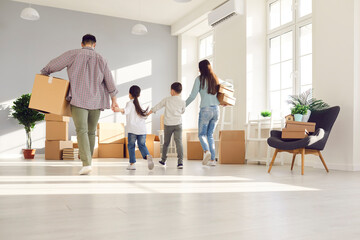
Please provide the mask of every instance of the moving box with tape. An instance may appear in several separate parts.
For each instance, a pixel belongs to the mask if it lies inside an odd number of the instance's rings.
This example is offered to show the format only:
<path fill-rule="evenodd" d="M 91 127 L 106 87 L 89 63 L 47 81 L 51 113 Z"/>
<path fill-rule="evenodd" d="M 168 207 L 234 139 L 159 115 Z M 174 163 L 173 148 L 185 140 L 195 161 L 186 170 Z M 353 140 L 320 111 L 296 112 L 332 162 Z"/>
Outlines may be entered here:
<path fill-rule="evenodd" d="M 43 112 L 47 113 L 51 113 L 63 116 L 71 116 L 70 104 L 66 99 L 69 87 L 69 81 L 63 79 L 37 74 L 34 81 L 31 97 L 29 105 L 29 108 Z"/>

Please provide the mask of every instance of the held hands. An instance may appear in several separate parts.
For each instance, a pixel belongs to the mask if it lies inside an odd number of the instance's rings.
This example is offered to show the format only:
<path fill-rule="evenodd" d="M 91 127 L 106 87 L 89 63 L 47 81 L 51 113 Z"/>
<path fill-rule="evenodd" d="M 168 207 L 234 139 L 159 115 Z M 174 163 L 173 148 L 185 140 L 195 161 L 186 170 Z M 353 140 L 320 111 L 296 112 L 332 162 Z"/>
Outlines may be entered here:
<path fill-rule="evenodd" d="M 113 109 L 111 109 L 115 112 L 121 112 L 123 115 L 125 112 L 123 108 L 116 107 Z"/>
<path fill-rule="evenodd" d="M 147 116 L 151 115 L 153 112 L 151 110 L 145 115 Z"/>

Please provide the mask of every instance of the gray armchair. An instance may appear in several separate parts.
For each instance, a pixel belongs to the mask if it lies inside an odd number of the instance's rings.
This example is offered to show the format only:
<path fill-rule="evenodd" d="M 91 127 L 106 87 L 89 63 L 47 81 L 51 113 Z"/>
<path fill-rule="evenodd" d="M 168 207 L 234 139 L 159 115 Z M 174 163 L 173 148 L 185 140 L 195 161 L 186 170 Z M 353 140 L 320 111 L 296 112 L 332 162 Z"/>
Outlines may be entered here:
<path fill-rule="evenodd" d="M 268 145 L 276 149 L 269 167 L 268 172 L 270 173 L 271 170 L 276 157 L 278 152 L 285 152 L 292 153 L 293 155 L 291 170 L 293 169 L 295 158 L 297 154 L 301 154 L 301 174 L 304 175 L 304 156 L 307 154 L 311 154 L 319 156 L 327 172 L 329 171 L 322 156 L 321 151 L 324 149 L 332 128 L 336 120 L 340 110 L 340 106 L 336 106 L 320 111 L 312 112 L 310 117 L 309 122 L 316 122 L 316 127 L 314 135 L 319 134 L 320 129 L 324 129 L 324 135 L 322 139 L 318 141 L 311 145 L 309 145 L 310 140 L 309 136 L 303 139 L 297 140 L 289 140 L 281 138 L 281 131 L 271 131 L 271 135 L 267 141 Z"/>

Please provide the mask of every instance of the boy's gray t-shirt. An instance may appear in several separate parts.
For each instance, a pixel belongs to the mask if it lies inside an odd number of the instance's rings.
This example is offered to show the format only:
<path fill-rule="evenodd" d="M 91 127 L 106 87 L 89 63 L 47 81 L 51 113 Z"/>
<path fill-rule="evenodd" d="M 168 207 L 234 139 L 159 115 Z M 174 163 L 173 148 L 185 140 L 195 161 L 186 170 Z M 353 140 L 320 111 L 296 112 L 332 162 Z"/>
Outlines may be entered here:
<path fill-rule="evenodd" d="M 164 124 L 168 126 L 173 126 L 182 124 L 182 117 L 181 115 L 185 112 L 186 104 L 184 100 L 182 100 L 180 96 L 172 96 L 164 98 L 160 103 L 159 103 L 152 108 L 151 111 L 155 113 L 156 112 L 162 108 L 165 107 L 164 120 Z"/>

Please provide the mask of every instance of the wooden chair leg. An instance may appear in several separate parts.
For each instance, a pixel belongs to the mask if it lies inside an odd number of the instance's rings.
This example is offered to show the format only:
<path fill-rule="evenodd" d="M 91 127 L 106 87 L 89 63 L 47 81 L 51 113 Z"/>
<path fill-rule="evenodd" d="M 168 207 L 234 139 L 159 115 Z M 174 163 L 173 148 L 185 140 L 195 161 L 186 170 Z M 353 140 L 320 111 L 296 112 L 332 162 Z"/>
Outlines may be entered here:
<path fill-rule="evenodd" d="M 326 164 L 320 151 L 318 151 L 319 156 L 327 172 L 329 172 L 329 171 Z"/>
<path fill-rule="evenodd" d="M 275 151 L 271 162 L 268 170 L 268 173 L 270 173 L 272 167 L 277 155 L 278 151 L 278 149 L 275 149 Z"/>
<path fill-rule="evenodd" d="M 304 175 L 304 161 L 305 153 L 305 149 L 304 147 L 301 151 L 301 175 Z"/>
<path fill-rule="evenodd" d="M 296 153 L 293 153 L 293 157 L 291 166 L 291 170 L 292 172 L 293 168 L 296 156 Z"/>

